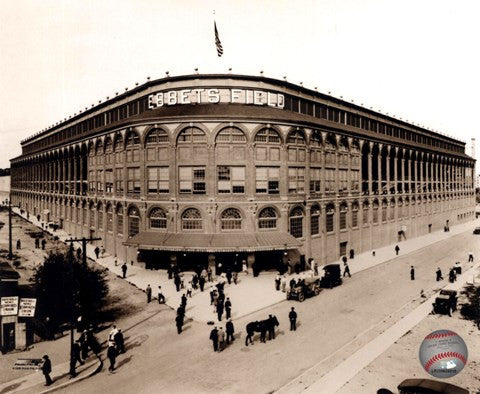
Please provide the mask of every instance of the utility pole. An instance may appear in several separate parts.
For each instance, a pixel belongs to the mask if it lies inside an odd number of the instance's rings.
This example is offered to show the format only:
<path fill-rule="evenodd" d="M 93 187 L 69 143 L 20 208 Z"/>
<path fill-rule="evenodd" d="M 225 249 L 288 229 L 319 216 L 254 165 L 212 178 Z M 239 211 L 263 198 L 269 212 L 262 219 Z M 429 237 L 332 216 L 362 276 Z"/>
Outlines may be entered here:
<path fill-rule="evenodd" d="M 12 249 L 12 220 L 11 201 L 10 197 L 9 195 L 8 204 L 8 214 L 9 240 L 9 248 L 8 259 L 11 260 L 12 260 L 13 256 Z"/>
<path fill-rule="evenodd" d="M 82 262 L 85 266 L 87 264 L 87 260 L 86 249 L 87 242 L 93 241 L 97 241 L 103 239 L 98 237 L 86 238 L 84 237 L 80 239 L 67 239 L 66 242 L 71 242 L 69 243 L 77 242 L 81 242 L 82 246 Z"/>

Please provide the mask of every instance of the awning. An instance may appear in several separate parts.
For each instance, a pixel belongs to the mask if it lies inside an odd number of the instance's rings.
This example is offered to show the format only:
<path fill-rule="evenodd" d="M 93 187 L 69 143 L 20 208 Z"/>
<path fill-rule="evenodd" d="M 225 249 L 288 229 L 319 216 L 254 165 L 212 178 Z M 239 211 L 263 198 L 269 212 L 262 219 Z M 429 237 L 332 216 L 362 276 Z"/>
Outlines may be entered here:
<path fill-rule="evenodd" d="M 302 245 L 301 242 L 288 233 L 275 231 L 271 232 L 253 233 L 245 234 L 233 233 L 211 234 L 163 233 L 151 231 L 141 232 L 122 244 L 129 246 L 135 246 L 139 249 L 146 250 L 179 251 L 202 252 L 247 252 L 264 251 L 296 249 Z"/>

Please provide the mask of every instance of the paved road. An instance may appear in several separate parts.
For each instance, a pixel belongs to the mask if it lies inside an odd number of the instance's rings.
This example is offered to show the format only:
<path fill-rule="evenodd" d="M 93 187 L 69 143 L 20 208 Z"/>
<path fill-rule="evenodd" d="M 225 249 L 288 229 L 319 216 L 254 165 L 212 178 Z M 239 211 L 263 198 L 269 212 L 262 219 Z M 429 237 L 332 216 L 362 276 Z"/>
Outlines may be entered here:
<path fill-rule="evenodd" d="M 435 268 L 440 265 L 446 277 L 449 267 L 457 260 L 466 261 L 467 252 L 472 251 L 479 257 L 478 237 L 469 231 L 426 248 L 359 273 L 350 279 L 346 279 L 344 285 L 332 290 L 325 290 L 317 297 L 303 303 L 283 302 L 271 308 L 270 312 L 277 315 L 281 323 L 276 340 L 262 344 L 256 341 L 254 346 L 244 347 L 244 327 L 246 322 L 266 317 L 263 311 L 235 322 L 237 330 L 241 331 L 239 341 L 222 353 L 214 353 L 208 335 L 211 327 L 200 323 L 192 322 L 187 324 L 185 332 L 179 336 L 175 331 L 173 311 L 165 311 L 127 333 L 128 353 L 119 358 L 119 367 L 116 373 L 103 372 L 94 377 L 70 387 L 69 392 L 87 393 L 104 391 L 158 393 L 212 392 L 269 393 L 283 386 L 314 365 L 324 360 L 326 371 L 339 363 L 350 354 L 364 345 L 418 305 L 421 288 L 429 295 L 440 286 L 435 280 Z M 296 306 L 299 316 L 298 330 L 294 333 L 288 331 L 287 313 L 291 305 Z M 411 282 L 409 273 L 411 263 L 416 267 L 416 280 Z"/>

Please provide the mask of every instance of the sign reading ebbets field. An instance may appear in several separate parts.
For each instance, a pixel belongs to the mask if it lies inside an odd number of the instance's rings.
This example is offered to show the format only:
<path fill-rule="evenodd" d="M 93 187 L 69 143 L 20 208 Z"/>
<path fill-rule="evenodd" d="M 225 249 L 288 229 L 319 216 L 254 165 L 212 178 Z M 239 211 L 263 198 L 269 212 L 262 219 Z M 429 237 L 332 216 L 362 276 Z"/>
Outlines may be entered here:
<path fill-rule="evenodd" d="M 20 305 L 18 315 L 20 317 L 34 317 L 35 313 L 36 303 L 36 298 L 23 298 L 21 299 L 20 300 Z"/>
<path fill-rule="evenodd" d="M 16 296 L 14 297 L 2 297 L 0 303 L 0 315 L 3 316 L 13 316 L 18 314 L 18 297 Z"/>
<path fill-rule="evenodd" d="M 44 360 L 42 359 L 18 359 L 15 363 L 13 367 L 13 369 L 20 370 L 38 370 L 43 366 Z"/>
<path fill-rule="evenodd" d="M 154 109 L 158 107 L 186 104 L 216 104 L 220 103 L 253 105 L 264 106 L 268 106 L 283 109 L 285 105 L 285 98 L 283 94 L 261 90 L 239 89 L 207 88 L 174 90 L 158 92 L 148 96 L 148 109 Z"/>

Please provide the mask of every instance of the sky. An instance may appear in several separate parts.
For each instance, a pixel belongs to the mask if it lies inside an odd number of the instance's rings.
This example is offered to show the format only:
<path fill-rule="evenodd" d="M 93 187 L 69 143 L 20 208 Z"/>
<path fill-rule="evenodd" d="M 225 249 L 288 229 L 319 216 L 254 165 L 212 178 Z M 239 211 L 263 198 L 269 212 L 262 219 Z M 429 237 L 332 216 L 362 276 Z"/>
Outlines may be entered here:
<path fill-rule="evenodd" d="M 281 79 L 286 76 L 288 81 L 327 93 L 447 134 L 468 143 L 478 134 L 477 118 L 480 86 L 480 24 L 478 20 L 480 5 L 479 1 L 407 0 L 398 1 L 362 0 L 173 0 L 0 0 L 0 168 L 8 167 L 10 159 L 21 154 L 21 140 L 85 108 L 145 81 L 163 77 L 168 70 L 171 75 L 192 74 L 197 67 L 200 73 L 228 73 L 259 75 L 262 70 L 265 76 Z M 213 10 L 224 51 L 223 57 L 217 58 L 213 29 Z"/>

